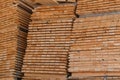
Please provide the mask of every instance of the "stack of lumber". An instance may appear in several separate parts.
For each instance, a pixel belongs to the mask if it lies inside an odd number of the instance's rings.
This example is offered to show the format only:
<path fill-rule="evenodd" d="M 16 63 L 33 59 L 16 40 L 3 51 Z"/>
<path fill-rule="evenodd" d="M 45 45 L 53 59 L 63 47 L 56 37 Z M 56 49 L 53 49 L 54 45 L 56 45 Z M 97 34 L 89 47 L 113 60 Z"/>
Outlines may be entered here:
<path fill-rule="evenodd" d="M 112 12 L 116 11 L 114 12 L 119 11 L 120 11 L 120 0 L 78 0 L 77 5 L 77 14 L 82 15 L 94 13 L 100 13 L 109 12 L 114 11 Z"/>
<path fill-rule="evenodd" d="M 69 72 L 73 73 L 72 74 L 72 77 L 77 77 L 98 76 L 120 76 L 120 14 L 110 14 L 112 15 L 94 16 L 83 18 L 78 18 L 76 19 L 73 27 L 72 38 L 74 42 L 71 46 L 70 51 L 69 62 Z"/>
<path fill-rule="evenodd" d="M 29 18 L 31 14 L 31 11 L 32 7 L 31 7 L 26 3 L 21 1 L 7 0 L 0 0 L 0 80 L 14 80 L 14 78 L 20 78 L 22 75 L 21 71 L 22 63 L 22 59 L 25 51 L 26 43 L 26 39 L 28 24 L 30 20 Z"/>
<path fill-rule="evenodd" d="M 74 12 L 74 4 L 63 4 L 65 5 L 43 6 L 36 8 L 33 12 L 32 18 L 32 22 L 30 23 L 28 35 L 27 40 L 27 46 L 26 53 L 24 58 L 24 62 L 22 72 L 23 70 L 24 74 L 23 80 L 66 80 L 67 76 L 67 67 L 68 55 L 70 44 L 70 37 L 72 29 L 72 25 L 74 17 L 75 17 Z"/>
<path fill-rule="evenodd" d="M 105 77 L 89 77 L 81 78 L 77 78 L 67 79 L 70 80 L 120 80 L 120 77 L 114 77 L 108 76 L 110 77 L 107 76 Z"/>

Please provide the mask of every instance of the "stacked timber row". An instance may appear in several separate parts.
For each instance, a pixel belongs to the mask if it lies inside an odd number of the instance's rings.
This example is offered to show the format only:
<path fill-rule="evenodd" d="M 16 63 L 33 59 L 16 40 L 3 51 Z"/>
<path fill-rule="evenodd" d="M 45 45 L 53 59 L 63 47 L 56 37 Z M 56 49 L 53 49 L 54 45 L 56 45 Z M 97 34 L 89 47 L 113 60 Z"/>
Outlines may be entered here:
<path fill-rule="evenodd" d="M 78 3 L 76 4 L 78 4 L 76 13 L 82 15 L 94 13 L 98 13 L 111 12 L 111 11 L 115 12 L 120 11 L 120 0 L 78 0 Z"/>
<path fill-rule="evenodd" d="M 68 55 L 70 44 L 70 35 L 71 35 L 73 19 L 75 18 L 74 11 L 75 5 L 73 4 L 63 4 L 65 5 L 47 6 L 43 6 L 36 8 L 33 12 L 32 18 L 32 22 L 30 23 L 28 35 L 27 40 L 27 48 L 26 53 L 24 59 L 23 69 L 24 75 L 23 80 L 66 80 L 67 76 L 67 65 Z"/>
<path fill-rule="evenodd" d="M 30 6 L 26 3 L 21 1 L 7 0 L 0 0 L 0 80 L 14 80 L 16 78 L 21 78 L 22 75 L 21 70 L 22 65 L 22 61 L 26 46 L 26 37 L 28 28 L 28 24 L 30 20 L 29 17 L 30 19 L 31 11 L 32 7 Z"/>
<path fill-rule="evenodd" d="M 74 41 L 74 42 L 71 46 L 70 51 L 70 55 L 69 59 L 70 59 L 69 67 L 69 72 L 73 73 L 72 74 L 72 77 L 79 78 L 77 77 L 82 77 L 99 76 L 103 76 L 107 77 L 112 76 L 120 76 L 120 14 L 110 14 L 112 15 L 94 16 L 83 18 L 78 18 L 75 20 L 72 35 L 73 33 L 72 37 Z M 94 79 L 92 78 L 90 79 L 89 77 L 89 80 L 96 80 L 94 77 Z M 119 80 L 117 78 L 113 80 Z M 109 78 L 107 80 L 111 79 L 113 78 Z M 86 80 L 88 79 L 83 79 Z M 99 79 L 102 80 L 104 79 Z"/>
<path fill-rule="evenodd" d="M 76 13 L 80 16 L 74 22 L 72 34 L 73 45 L 72 43 L 70 50 L 69 62 L 69 70 L 67 71 L 71 72 L 72 76 L 72 78 L 77 78 L 77 80 L 104 80 L 102 79 L 109 80 L 119 80 L 118 76 L 120 76 L 120 71 L 119 73 L 120 68 L 120 64 L 119 57 L 120 59 L 119 52 L 119 48 L 120 41 L 119 43 L 120 36 L 119 32 L 120 30 L 119 28 L 120 24 L 119 20 L 120 14 L 120 1 L 118 0 L 92 0 L 94 1 L 86 0 L 77 0 L 77 4 Z"/>

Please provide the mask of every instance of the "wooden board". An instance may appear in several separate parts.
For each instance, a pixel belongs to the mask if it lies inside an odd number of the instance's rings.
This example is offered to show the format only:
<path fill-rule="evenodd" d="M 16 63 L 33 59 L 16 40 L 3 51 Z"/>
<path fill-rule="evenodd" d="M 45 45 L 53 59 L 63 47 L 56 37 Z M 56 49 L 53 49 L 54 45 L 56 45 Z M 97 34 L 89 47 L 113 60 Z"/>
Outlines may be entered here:
<path fill-rule="evenodd" d="M 53 5 L 60 4 L 57 2 L 76 2 L 76 0 L 24 0 L 29 3 L 34 4 L 38 3 L 42 5 Z"/>
<path fill-rule="evenodd" d="M 26 2 L 29 2 L 33 4 L 37 4 L 38 3 L 42 5 L 54 5 L 59 3 L 55 0 L 26 0 Z"/>

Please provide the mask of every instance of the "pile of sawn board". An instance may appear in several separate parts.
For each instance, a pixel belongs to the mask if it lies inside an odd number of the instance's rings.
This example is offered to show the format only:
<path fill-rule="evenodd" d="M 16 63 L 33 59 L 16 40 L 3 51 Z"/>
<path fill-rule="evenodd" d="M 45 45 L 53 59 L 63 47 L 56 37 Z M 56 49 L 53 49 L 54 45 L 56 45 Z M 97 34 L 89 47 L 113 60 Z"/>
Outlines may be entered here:
<path fill-rule="evenodd" d="M 77 0 L 77 9 L 76 13 L 82 15 L 94 13 L 94 14 L 99 13 L 111 12 L 115 12 L 120 11 L 120 0 Z"/>
<path fill-rule="evenodd" d="M 28 24 L 30 20 L 29 18 L 32 12 L 31 11 L 32 7 L 28 4 L 22 1 L 16 0 L 17 1 L 11 0 L 0 0 L 0 80 L 14 80 L 14 78 L 21 78 L 22 75 L 21 70 L 23 56 L 25 51 L 26 43 L 26 37 L 28 28 Z"/>
<path fill-rule="evenodd" d="M 75 20 L 74 22 L 71 39 L 73 40 L 73 42 L 70 48 L 69 57 L 69 68 L 68 72 L 71 72 L 73 78 L 82 78 L 78 80 L 104 80 L 102 79 L 111 80 L 119 80 L 120 72 L 120 63 L 119 65 L 120 61 L 119 58 L 120 58 L 119 54 L 120 42 L 119 40 L 120 34 L 119 35 L 120 30 L 119 25 L 120 27 L 120 20 L 119 22 L 120 14 L 120 1 L 118 0 L 77 0 L 77 4 L 76 13 L 80 17 Z M 95 77 L 92 76 L 97 76 Z"/>
<path fill-rule="evenodd" d="M 28 35 L 27 40 L 27 46 L 26 53 L 24 58 L 24 62 L 22 72 L 23 70 L 24 74 L 23 80 L 66 80 L 67 76 L 67 69 L 68 55 L 70 44 L 70 37 L 72 29 L 73 21 L 75 16 L 74 13 L 75 5 L 73 4 L 63 4 L 65 5 L 47 6 L 43 6 L 36 8 L 33 12 L 32 18 L 32 22 L 30 23 Z"/>
<path fill-rule="evenodd" d="M 110 14 L 112 15 L 95 16 L 84 18 L 77 18 L 75 21 L 73 26 L 72 37 L 74 41 L 74 42 L 71 46 L 70 50 L 69 67 L 70 67 L 68 71 L 72 73 L 72 77 L 79 77 L 96 76 L 120 76 L 120 39 L 120 14 Z"/>

